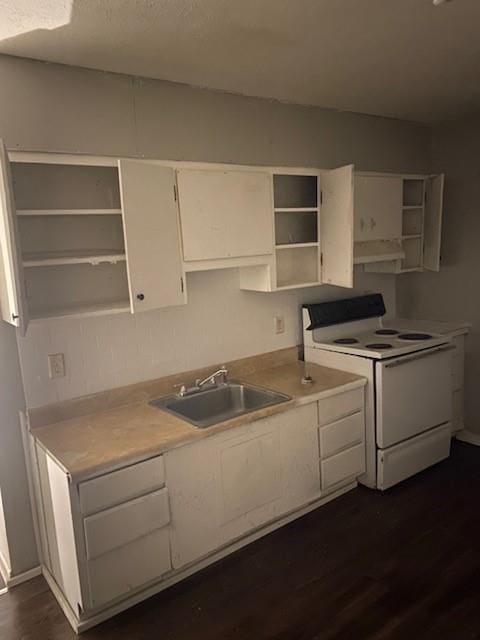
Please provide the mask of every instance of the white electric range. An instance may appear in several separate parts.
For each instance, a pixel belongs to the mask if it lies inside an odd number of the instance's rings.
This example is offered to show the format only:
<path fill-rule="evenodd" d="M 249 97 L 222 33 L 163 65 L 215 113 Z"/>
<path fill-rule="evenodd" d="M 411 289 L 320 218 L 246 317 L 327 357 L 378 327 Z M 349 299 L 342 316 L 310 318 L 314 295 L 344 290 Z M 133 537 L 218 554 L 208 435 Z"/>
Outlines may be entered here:
<path fill-rule="evenodd" d="M 367 378 L 365 409 L 366 423 L 366 473 L 359 481 L 372 488 L 386 489 L 448 456 L 450 452 L 452 409 L 452 356 L 455 349 L 447 336 L 412 330 L 412 320 L 405 329 L 400 321 L 391 320 L 384 323 L 382 319 L 386 311 L 381 293 L 343 300 L 304 305 L 303 314 L 305 361 L 355 373 Z"/>

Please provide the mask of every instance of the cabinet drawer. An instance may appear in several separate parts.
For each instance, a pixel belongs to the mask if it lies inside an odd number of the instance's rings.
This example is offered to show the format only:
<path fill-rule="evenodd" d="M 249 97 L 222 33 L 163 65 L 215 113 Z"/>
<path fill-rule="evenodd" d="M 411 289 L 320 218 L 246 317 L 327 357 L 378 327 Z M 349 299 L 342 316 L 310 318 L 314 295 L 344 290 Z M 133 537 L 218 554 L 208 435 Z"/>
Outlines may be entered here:
<path fill-rule="evenodd" d="M 321 467 L 322 489 L 325 490 L 343 481 L 352 480 L 365 471 L 365 445 L 362 443 L 352 448 L 348 449 L 329 458 L 321 462 Z"/>
<path fill-rule="evenodd" d="M 171 569 L 169 535 L 168 528 L 162 528 L 128 544 L 89 561 L 87 565 L 90 593 L 90 608 L 94 609 L 108 602 L 125 595 L 161 578 L 163 574 Z"/>
<path fill-rule="evenodd" d="M 344 449 L 351 447 L 364 441 L 365 435 L 365 420 L 363 410 L 355 413 L 319 429 L 320 439 L 320 454 L 321 458 L 326 458 Z"/>
<path fill-rule="evenodd" d="M 165 484 L 164 463 L 162 455 L 140 463 L 126 467 L 110 473 L 79 484 L 80 507 L 83 514 L 87 515 L 129 500 L 160 488 Z"/>
<path fill-rule="evenodd" d="M 84 519 L 84 527 L 87 556 L 89 560 L 127 544 L 165 526 L 170 519 L 168 500 L 168 492 L 165 488 L 158 491 L 98 513 Z"/>
<path fill-rule="evenodd" d="M 333 422 L 345 416 L 364 408 L 364 387 L 354 390 L 342 393 L 323 399 L 318 402 L 319 410 L 319 424 L 322 425 Z"/>

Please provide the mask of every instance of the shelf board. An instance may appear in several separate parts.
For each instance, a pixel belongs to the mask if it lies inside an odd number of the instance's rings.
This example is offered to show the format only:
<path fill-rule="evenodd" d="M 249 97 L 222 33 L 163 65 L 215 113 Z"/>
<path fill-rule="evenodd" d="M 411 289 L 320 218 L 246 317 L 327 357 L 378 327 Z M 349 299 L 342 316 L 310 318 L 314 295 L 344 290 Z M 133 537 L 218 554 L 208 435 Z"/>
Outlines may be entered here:
<path fill-rule="evenodd" d="M 418 265 L 418 266 L 406 268 L 400 268 L 398 272 L 397 270 L 397 273 L 405 273 L 422 271 L 423 269 L 424 268 L 420 265 Z"/>
<path fill-rule="evenodd" d="M 308 243 L 294 243 L 282 244 L 278 244 L 275 246 L 276 250 L 294 249 L 299 248 L 317 247 L 319 246 L 319 242 L 310 242 Z"/>
<path fill-rule="evenodd" d="M 114 208 L 116 209 L 21 209 L 17 210 L 17 215 L 22 217 L 25 216 L 55 216 L 78 215 L 121 215 L 123 210 Z"/>
<path fill-rule="evenodd" d="M 401 245 L 400 239 L 385 241 L 356 241 L 354 244 L 354 264 L 366 264 L 370 263 L 391 261 L 405 258 L 405 252 Z"/>
<path fill-rule="evenodd" d="M 316 282 L 300 282 L 289 284 L 281 285 L 277 285 L 276 289 L 275 290 L 277 291 L 282 290 L 286 290 L 298 288 L 301 288 L 317 286 L 321 285 L 322 283 L 318 281 L 314 281 Z"/>
<path fill-rule="evenodd" d="M 318 207 L 293 207 L 281 208 L 278 207 L 274 208 L 275 213 L 298 213 L 313 212 L 317 212 L 319 211 Z"/>
<path fill-rule="evenodd" d="M 102 303 L 74 305 L 68 307 L 40 310 L 31 314 L 31 319 L 39 321 L 54 318 L 60 318 L 89 316 L 113 314 L 128 312 L 130 311 L 130 304 L 128 300 L 114 300 L 102 302 Z"/>
<path fill-rule="evenodd" d="M 125 261 L 126 257 L 125 253 L 117 250 L 98 250 L 94 251 L 68 251 L 28 253 L 23 256 L 23 267 L 36 267 L 55 266 L 73 264 L 89 264 L 96 265 L 102 263 L 115 263 Z"/>
<path fill-rule="evenodd" d="M 416 205 L 403 205 L 402 208 L 404 210 L 412 210 L 419 209 L 423 210 L 424 206 L 423 202 L 422 204 Z"/>

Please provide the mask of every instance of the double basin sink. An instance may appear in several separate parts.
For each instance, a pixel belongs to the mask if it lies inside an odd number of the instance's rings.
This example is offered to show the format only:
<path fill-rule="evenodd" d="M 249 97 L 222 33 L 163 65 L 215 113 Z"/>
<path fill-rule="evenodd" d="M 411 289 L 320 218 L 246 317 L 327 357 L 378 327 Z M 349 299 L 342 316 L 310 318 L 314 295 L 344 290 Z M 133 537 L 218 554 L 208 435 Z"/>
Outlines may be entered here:
<path fill-rule="evenodd" d="M 154 401 L 150 404 L 187 421 L 198 428 L 205 428 L 250 412 L 290 400 L 289 396 L 270 390 L 264 389 L 234 381 L 230 381 L 182 396 L 178 395 L 168 396 Z"/>

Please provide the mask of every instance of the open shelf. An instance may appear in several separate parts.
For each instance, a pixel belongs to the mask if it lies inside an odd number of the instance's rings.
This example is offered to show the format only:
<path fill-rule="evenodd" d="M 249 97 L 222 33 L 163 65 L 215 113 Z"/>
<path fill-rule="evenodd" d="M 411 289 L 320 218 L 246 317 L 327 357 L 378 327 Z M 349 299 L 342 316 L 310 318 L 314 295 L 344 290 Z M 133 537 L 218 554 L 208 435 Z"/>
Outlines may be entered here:
<path fill-rule="evenodd" d="M 319 242 L 308 242 L 306 243 L 299 243 L 281 244 L 277 244 L 276 246 L 276 250 L 285 250 L 295 248 L 317 247 L 319 246 Z"/>
<path fill-rule="evenodd" d="M 318 183 L 317 176 L 281 174 L 277 174 L 273 176 L 274 195 L 274 207 L 282 209 L 301 208 L 314 209 L 318 207 Z"/>
<path fill-rule="evenodd" d="M 284 288 L 310 284 L 314 285 L 319 283 L 319 251 L 318 246 L 309 246 L 303 247 L 290 247 L 283 249 L 276 248 L 276 256 L 277 288 Z"/>
<path fill-rule="evenodd" d="M 424 212 L 422 207 L 412 207 L 403 210 L 402 217 L 402 236 L 422 235 L 423 231 L 423 224 Z"/>
<path fill-rule="evenodd" d="M 401 264 L 400 267 L 401 271 L 421 269 L 423 261 L 422 254 L 422 236 L 414 238 L 411 238 L 403 240 L 402 245 L 405 252 L 405 258 L 401 260 Z"/>
<path fill-rule="evenodd" d="M 112 209 L 23 209 L 17 210 L 17 215 L 21 217 L 42 216 L 69 216 L 76 215 L 74 216 L 93 215 L 122 215 L 122 210 L 118 208 Z"/>
<path fill-rule="evenodd" d="M 403 207 L 422 207 L 424 202 L 424 179 L 403 179 Z"/>
<path fill-rule="evenodd" d="M 277 246 L 284 245 L 318 243 L 318 214 L 316 211 L 302 212 L 294 211 L 296 212 L 275 212 L 275 242 Z"/>
<path fill-rule="evenodd" d="M 400 239 L 394 240 L 358 241 L 354 243 L 354 264 L 363 264 L 374 263 L 397 260 L 405 257 L 405 252 L 402 246 Z"/>
<path fill-rule="evenodd" d="M 12 176 L 17 212 L 18 231 L 24 270 L 25 286 L 29 318 L 36 319 L 117 313 L 130 310 L 126 257 L 118 171 L 117 167 L 107 166 L 12 162 Z"/>
<path fill-rule="evenodd" d="M 275 213 L 293 213 L 291 214 L 300 213 L 306 213 L 310 212 L 311 213 L 317 212 L 320 210 L 316 207 L 277 207 L 274 209 Z"/>
<path fill-rule="evenodd" d="M 42 263 L 46 261 L 52 264 L 65 264 L 79 262 L 93 262 L 104 261 L 107 256 L 114 256 L 116 260 L 124 259 L 125 251 L 122 220 L 120 216 L 105 216 L 99 215 L 79 216 L 60 215 L 40 217 L 22 217 L 18 219 L 19 233 L 24 263 Z"/>
<path fill-rule="evenodd" d="M 52 317 L 59 314 L 60 310 L 85 310 L 85 314 L 94 309 L 106 310 L 119 305 L 119 301 L 124 301 L 123 307 L 128 307 L 129 296 L 125 261 L 116 264 L 104 263 L 97 266 L 93 266 L 89 264 L 68 264 L 60 266 L 46 266 L 42 268 L 26 267 L 24 271 L 27 297 L 29 305 L 30 315 L 33 318 Z M 59 315 L 73 315 L 63 311 Z"/>
<path fill-rule="evenodd" d="M 86 264 L 97 265 L 104 262 L 113 263 L 126 260 L 125 253 L 119 253 L 114 250 L 108 250 L 98 251 L 86 250 L 81 252 L 73 251 L 60 251 L 42 252 L 24 253 L 23 258 L 23 263 L 24 267 L 40 267 L 73 264 Z"/>
<path fill-rule="evenodd" d="M 115 300 L 109 300 L 94 304 L 82 304 L 66 306 L 55 308 L 46 308 L 41 311 L 32 314 L 32 320 L 39 320 L 53 318 L 79 317 L 97 315 L 103 315 L 130 312 L 130 304 L 128 299 L 117 299 Z"/>
<path fill-rule="evenodd" d="M 12 177 L 16 208 L 20 210 L 84 210 L 95 209 L 120 210 L 121 206 L 118 173 L 117 167 L 97 166 L 11 162 Z"/>

